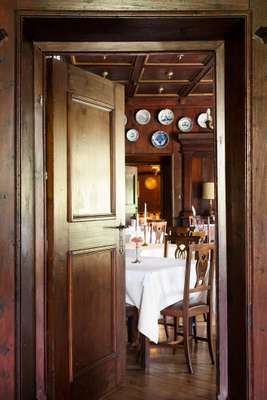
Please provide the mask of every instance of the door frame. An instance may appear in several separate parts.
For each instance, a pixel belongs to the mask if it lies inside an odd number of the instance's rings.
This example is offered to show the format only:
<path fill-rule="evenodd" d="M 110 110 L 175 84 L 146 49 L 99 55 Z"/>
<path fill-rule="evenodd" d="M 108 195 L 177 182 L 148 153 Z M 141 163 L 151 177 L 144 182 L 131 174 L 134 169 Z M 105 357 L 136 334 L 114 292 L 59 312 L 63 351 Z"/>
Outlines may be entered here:
<path fill-rule="evenodd" d="M 45 398 L 46 386 L 46 373 L 45 326 L 46 322 L 45 309 L 45 253 L 46 245 L 44 219 L 45 215 L 44 192 L 45 173 L 44 164 L 44 103 L 45 95 L 43 91 L 44 75 L 43 57 L 44 53 L 59 53 L 63 51 L 105 51 L 116 50 L 118 44 L 121 51 L 123 51 L 122 43 L 114 43 L 107 50 L 105 42 L 82 42 L 72 43 L 68 46 L 64 43 L 57 42 L 41 43 L 35 43 L 33 49 L 28 44 L 23 42 L 21 31 L 24 16 L 32 16 L 32 13 L 19 13 L 18 28 L 17 73 L 18 115 L 22 116 L 23 111 L 27 110 L 35 122 L 31 127 L 33 135 L 34 160 L 33 164 L 34 176 L 32 189 L 34 198 L 33 210 L 35 218 L 33 229 L 34 233 L 35 253 L 33 264 L 35 279 L 34 305 L 36 316 L 34 331 L 35 342 L 36 384 L 37 399 Z M 217 344 L 218 364 L 217 375 L 218 391 L 218 399 L 222 400 L 227 399 L 229 394 L 228 385 L 228 352 L 224 350 L 228 348 L 228 328 L 229 306 L 227 302 L 227 286 L 229 278 L 227 272 L 226 233 L 227 229 L 226 220 L 226 207 L 227 179 L 225 152 L 225 147 L 232 144 L 226 142 L 225 133 L 224 96 L 220 95 L 224 93 L 224 43 L 220 41 L 204 42 L 203 49 L 213 49 L 216 53 L 216 75 L 217 89 L 216 108 L 217 130 L 217 143 L 216 153 L 217 162 L 218 206 L 218 250 L 217 257 L 220 261 L 220 268 L 217 262 L 217 294 L 219 307 L 218 318 L 218 340 Z M 164 50 L 175 51 L 184 50 L 186 45 L 188 50 L 200 49 L 199 42 L 181 42 L 171 42 L 165 47 L 168 42 L 164 42 Z M 18 306 L 18 323 L 17 327 L 18 349 L 18 361 L 21 357 L 21 345 L 24 333 L 20 315 L 21 310 Z M 247 152 L 247 163 L 244 170 L 245 179 L 247 184 L 247 203 L 249 206 L 251 193 L 250 182 L 250 156 Z M 25 71 L 26 65 L 31 67 L 27 77 L 28 81 L 34 82 L 35 93 L 28 90 L 26 99 L 25 89 L 26 85 L 21 79 L 21 72 Z M 248 95 L 246 102 L 247 113 L 246 118 L 247 129 L 245 142 L 249 148 L 250 141 L 250 114 L 249 109 L 250 99 Z M 246 271 L 246 279 L 250 277 L 251 261 L 249 255 L 249 250 L 245 249 Z M 157 47 L 156 42 L 148 42 L 148 51 L 162 51 L 162 43 Z M 246 210 L 246 232 L 250 238 L 250 217 L 249 210 Z M 26 127 L 19 121 L 17 128 L 20 133 L 18 138 L 22 138 Z M 249 282 L 247 279 L 246 315 L 250 302 Z M 19 155 L 26 150 L 21 148 L 22 141 L 18 139 L 17 150 Z M 246 347 L 250 351 L 249 332 L 246 332 Z M 17 374 L 20 384 L 25 378 L 18 369 Z M 131 48 L 134 52 L 135 45 L 139 46 L 137 51 L 140 51 L 140 43 L 131 42 Z M 144 15 L 148 18 L 152 15 L 167 15 L 163 13 L 145 13 Z M 21 227 L 25 221 L 21 220 L 21 210 L 18 210 L 18 219 Z M 23 158 L 17 172 L 20 178 L 23 167 Z M 246 382 L 246 393 L 250 393 L 250 382 Z M 248 15 L 243 14 L 239 17 L 245 18 L 248 26 Z M 23 198 L 23 192 L 20 187 L 19 199 Z M 171 16 L 181 16 L 181 13 L 173 12 Z M 249 80 L 247 74 L 246 86 L 249 90 Z M 246 69 L 249 71 L 250 65 L 247 59 Z M 93 12 L 88 14 L 88 18 L 94 16 Z M 96 13 L 105 17 L 106 12 L 100 13 Z M 47 13 L 38 13 L 39 17 Z M 18 288 L 22 282 L 18 279 Z M 194 14 L 185 15 L 193 18 Z M 233 13 L 234 17 L 240 14 Z M 127 43 L 127 52 L 130 47 Z M 211 15 L 208 11 L 205 15 Z M 146 47 L 142 46 L 144 52 Z"/>

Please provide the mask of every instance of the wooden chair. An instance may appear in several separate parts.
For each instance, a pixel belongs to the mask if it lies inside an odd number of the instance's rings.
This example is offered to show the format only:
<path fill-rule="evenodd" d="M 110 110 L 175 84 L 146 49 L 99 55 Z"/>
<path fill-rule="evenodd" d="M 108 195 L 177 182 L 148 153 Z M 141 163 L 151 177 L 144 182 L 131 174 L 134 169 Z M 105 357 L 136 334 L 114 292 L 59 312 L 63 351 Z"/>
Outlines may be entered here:
<path fill-rule="evenodd" d="M 126 304 L 126 321 L 127 325 L 128 341 L 129 343 L 133 343 L 137 341 L 138 331 L 137 332 L 138 318 L 138 309 L 134 306 L 127 303 Z"/>
<path fill-rule="evenodd" d="M 150 233 L 150 243 L 152 243 L 152 237 L 154 231 L 155 233 L 155 243 L 160 243 L 161 237 L 165 235 L 166 231 L 167 222 L 165 221 L 154 221 L 149 223 Z"/>
<path fill-rule="evenodd" d="M 214 357 L 213 355 L 211 331 L 212 327 L 212 317 L 213 305 L 212 307 L 213 291 L 214 263 L 214 244 L 194 244 L 196 243 L 187 245 L 187 252 L 186 265 L 183 300 L 168 307 L 161 311 L 161 314 L 165 317 L 171 316 L 177 319 L 182 318 L 183 322 L 183 328 L 184 348 L 188 369 L 191 374 L 193 373 L 189 344 L 189 340 L 193 337 L 190 334 L 190 318 L 205 314 L 207 315 L 207 338 L 203 338 L 197 337 L 197 339 L 207 341 L 212 364 L 214 364 Z M 192 261 L 196 260 L 196 281 L 194 288 L 190 288 L 190 278 Z M 201 299 L 194 299 L 191 295 L 202 294 Z M 202 298 L 205 294 L 206 299 Z"/>
<path fill-rule="evenodd" d="M 192 231 L 191 234 L 191 236 L 199 237 L 199 243 L 204 243 L 206 240 L 206 236 L 207 236 L 205 231 Z"/>
<path fill-rule="evenodd" d="M 198 243 L 202 240 L 200 236 L 187 236 L 179 235 L 181 236 L 175 235 L 165 235 L 164 250 L 164 257 L 168 257 L 168 244 L 171 243 L 176 245 L 176 249 L 174 254 L 175 258 L 186 258 L 188 245 L 194 243 Z M 164 325 L 165 332 L 167 340 L 169 339 L 168 326 L 174 328 L 174 339 L 175 341 L 177 337 L 176 328 L 177 324 L 177 320 L 175 317 L 173 322 L 168 322 L 165 316 L 163 316 L 163 320 L 161 321 L 160 319 L 159 323 Z M 187 234 L 191 233 L 188 229 Z M 194 328 L 196 325 L 196 323 L 194 323 Z"/>

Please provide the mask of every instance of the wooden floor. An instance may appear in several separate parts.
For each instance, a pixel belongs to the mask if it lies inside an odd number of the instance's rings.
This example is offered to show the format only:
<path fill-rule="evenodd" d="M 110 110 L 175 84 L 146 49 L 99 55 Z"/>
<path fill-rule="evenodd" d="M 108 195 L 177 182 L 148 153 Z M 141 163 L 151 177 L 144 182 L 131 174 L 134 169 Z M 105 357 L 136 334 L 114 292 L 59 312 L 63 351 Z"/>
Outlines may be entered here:
<path fill-rule="evenodd" d="M 175 355 L 172 355 L 171 349 L 152 345 L 150 354 L 151 360 L 149 373 L 146 374 L 136 366 L 135 362 L 134 354 L 128 353 L 126 377 L 125 387 L 114 393 L 107 398 L 109 400 L 204 400 L 216 400 L 216 367 L 211 365 L 209 356 L 207 343 L 200 342 L 196 345 L 192 344 L 192 359 L 194 371 L 194 375 L 190 375 L 187 371 L 184 354 L 183 347 L 180 345 Z M 161 338 L 164 335 L 162 331 Z"/>

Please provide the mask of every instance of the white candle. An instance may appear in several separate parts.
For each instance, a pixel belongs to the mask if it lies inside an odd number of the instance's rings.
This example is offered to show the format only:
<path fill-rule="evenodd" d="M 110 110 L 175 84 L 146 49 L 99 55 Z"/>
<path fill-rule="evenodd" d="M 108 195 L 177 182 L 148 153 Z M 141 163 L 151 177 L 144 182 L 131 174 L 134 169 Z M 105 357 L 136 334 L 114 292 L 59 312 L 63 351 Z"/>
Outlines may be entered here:
<path fill-rule="evenodd" d="M 139 227 L 139 215 L 140 214 L 136 213 L 136 231 L 138 231 Z"/>
<path fill-rule="evenodd" d="M 144 225 L 148 224 L 147 223 L 147 205 L 148 204 L 144 203 Z"/>

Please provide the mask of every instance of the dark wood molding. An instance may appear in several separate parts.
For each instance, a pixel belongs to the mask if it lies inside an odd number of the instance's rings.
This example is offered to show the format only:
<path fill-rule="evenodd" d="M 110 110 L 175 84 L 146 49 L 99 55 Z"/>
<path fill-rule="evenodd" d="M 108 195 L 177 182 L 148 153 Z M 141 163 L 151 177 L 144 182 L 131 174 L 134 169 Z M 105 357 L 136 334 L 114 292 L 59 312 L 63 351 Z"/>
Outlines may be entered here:
<path fill-rule="evenodd" d="M 188 138 L 180 137 L 180 134 L 179 137 L 179 141 L 181 145 L 182 151 L 182 153 L 192 153 L 194 154 L 200 152 L 208 152 L 212 154 L 214 154 L 214 136 L 211 134 L 207 134 L 206 138 L 203 133 L 201 138 L 200 135 L 195 133 L 194 137 Z"/>
<path fill-rule="evenodd" d="M 265 44 L 267 44 L 267 27 L 264 27 L 262 26 L 260 27 L 256 30 L 255 35 L 256 35 L 262 39 Z"/>

